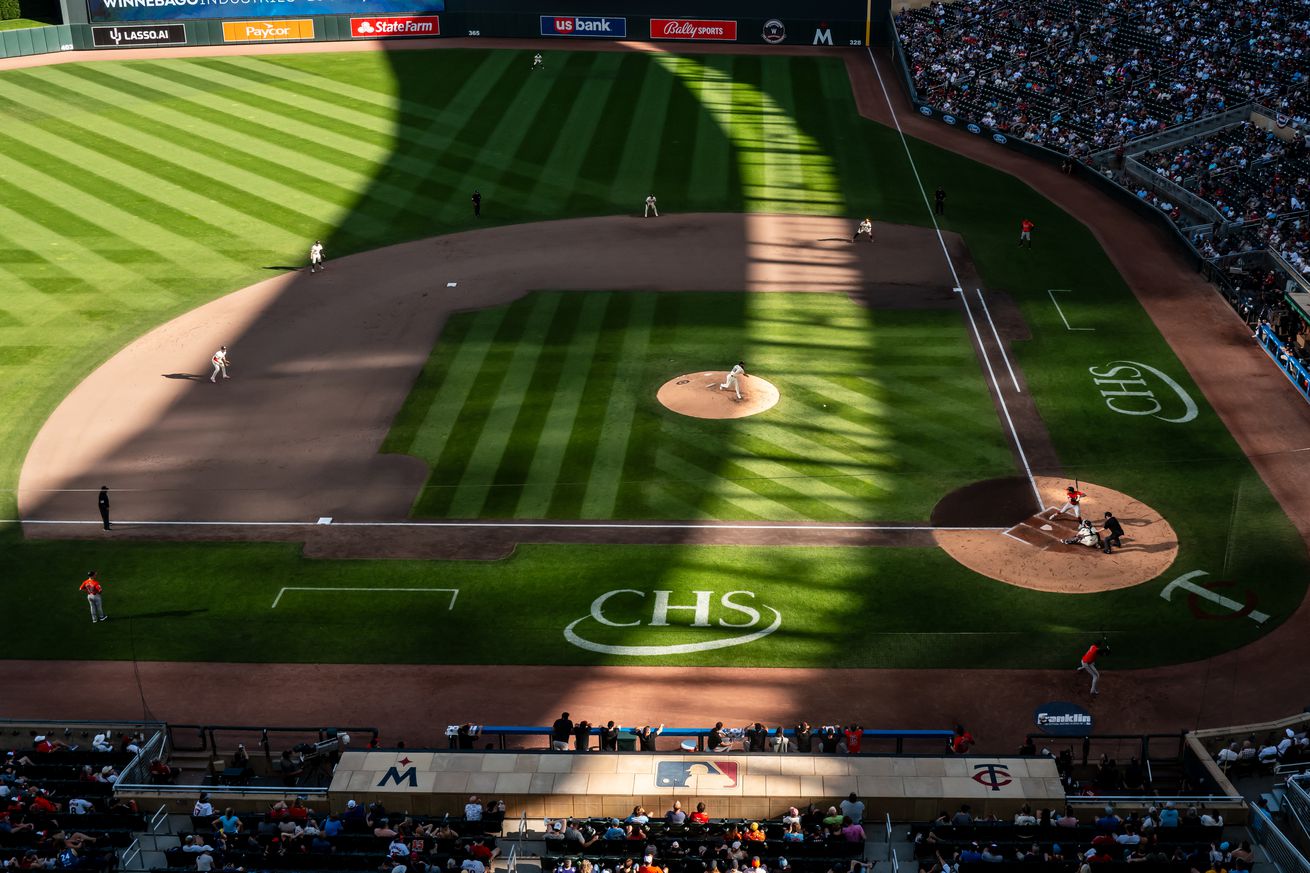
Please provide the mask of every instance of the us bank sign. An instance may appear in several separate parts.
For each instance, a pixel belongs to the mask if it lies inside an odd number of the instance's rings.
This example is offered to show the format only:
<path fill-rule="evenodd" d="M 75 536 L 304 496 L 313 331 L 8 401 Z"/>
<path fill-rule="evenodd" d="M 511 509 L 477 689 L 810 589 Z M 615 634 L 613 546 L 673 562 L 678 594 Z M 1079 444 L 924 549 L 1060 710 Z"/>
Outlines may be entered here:
<path fill-rule="evenodd" d="M 1169 423 L 1185 423 L 1194 420 L 1198 414 L 1198 407 L 1183 388 L 1164 372 L 1145 364 L 1129 361 L 1115 361 L 1101 367 L 1094 366 L 1087 368 L 1107 407 L 1119 414 L 1134 416 L 1149 416 Z"/>
<path fill-rule="evenodd" d="M 694 653 L 748 644 L 762 639 L 778 630 L 782 622 L 781 614 L 774 608 L 758 603 L 754 592 L 742 590 L 730 591 L 717 596 L 713 591 L 689 591 L 692 602 L 674 604 L 672 600 L 675 592 L 668 590 L 617 589 L 605 592 L 592 601 L 588 614 L 571 622 L 564 630 L 565 640 L 579 648 L 599 653 L 639 657 L 647 657 Z M 606 628 L 654 628 L 675 627 L 680 631 L 691 629 L 703 630 L 707 638 L 694 642 L 663 645 L 612 645 L 596 642 L 583 634 L 595 635 L 596 625 Z M 668 619 L 673 612 L 692 618 L 689 624 L 672 625 Z"/>

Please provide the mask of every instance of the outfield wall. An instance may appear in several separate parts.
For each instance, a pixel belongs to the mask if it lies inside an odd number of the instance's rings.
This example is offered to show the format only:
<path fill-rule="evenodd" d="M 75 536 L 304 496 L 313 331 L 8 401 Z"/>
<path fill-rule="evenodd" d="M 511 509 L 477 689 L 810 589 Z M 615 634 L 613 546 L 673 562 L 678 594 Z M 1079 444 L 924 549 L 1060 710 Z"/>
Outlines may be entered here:
<path fill-rule="evenodd" d="M 559 41 L 561 49 L 576 41 L 615 40 L 657 41 L 672 47 L 689 43 L 847 47 L 885 40 L 888 30 L 890 0 L 784 0 L 762 5 L 751 0 L 710 0 L 692 3 L 675 0 L 366 0 L 178 0 L 61 0 L 66 25 L 0 33 L 0 59 L 71 50 L 396 39 L 419 37 L 527 38 Z"/>

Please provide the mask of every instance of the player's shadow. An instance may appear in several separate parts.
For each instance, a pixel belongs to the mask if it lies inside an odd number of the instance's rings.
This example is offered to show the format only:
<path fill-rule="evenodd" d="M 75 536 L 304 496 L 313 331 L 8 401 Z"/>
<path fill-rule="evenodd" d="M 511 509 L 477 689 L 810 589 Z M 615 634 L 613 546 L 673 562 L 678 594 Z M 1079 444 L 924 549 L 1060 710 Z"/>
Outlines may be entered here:
<path fill-rule="evenodd" d="M 167 610 L 145 613 L 125 615 L 120 616 L 121 619 L 132 619 L 134 620 L 145 619 L 177 618 L 206 613 L 210 610 L 206 608 L 199 608 L 195 609 L 187 609 Z"/>
<path fill-rule="evenodd" d="M 296 271 L 300 269 L 300 266 L 280 265 L 270 265 L 263 267 L 264 270 L 277 271 Z"/>
<path fill-rule="evenodd" d="M 161 374 L 163 378 L 178 380 L 203 381 L 207 378 L 204 374 L 181 373 L 173 373 L 169 374 Z"/>

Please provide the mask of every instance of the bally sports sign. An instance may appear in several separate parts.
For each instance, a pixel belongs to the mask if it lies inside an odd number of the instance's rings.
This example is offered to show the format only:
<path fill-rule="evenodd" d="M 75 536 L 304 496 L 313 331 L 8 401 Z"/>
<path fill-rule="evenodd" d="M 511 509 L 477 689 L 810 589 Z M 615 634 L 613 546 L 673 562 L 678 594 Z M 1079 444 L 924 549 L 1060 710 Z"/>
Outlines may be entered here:
<path fill-rule="evenodd" d="M 729 20 L 659 19 L 650 19 L 650 39 L 710 40 L 733 41 L 737 40 L 737 22 Z"/>
<path fill-rule="evenodd" d="M 424 37 L 440 35 L 439 16 L 390 15 L 370 17 L 353 17 L 350 21 L 352 38 Z"/>

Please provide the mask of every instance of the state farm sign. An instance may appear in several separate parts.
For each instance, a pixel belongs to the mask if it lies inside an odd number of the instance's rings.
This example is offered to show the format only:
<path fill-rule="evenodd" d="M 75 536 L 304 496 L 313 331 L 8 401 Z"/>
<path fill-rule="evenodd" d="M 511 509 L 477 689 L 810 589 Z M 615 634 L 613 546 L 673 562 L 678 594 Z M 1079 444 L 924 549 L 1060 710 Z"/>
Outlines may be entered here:
<path fill-rule="evenodd" d="M 715 40 L 732 41 L 737 40 L 737 22 L 728 20 L 658 19 L 650 19 L 650 38 L 657 39 Z"/>
<path fill-rule="evenodd" d="M 350 20 L 352 38 L 378 38 L 395 37 L 436 36 L 440 34 L 439 16 L 424 16 L 394 15 L 362 18 L 356 17 Z"/>

